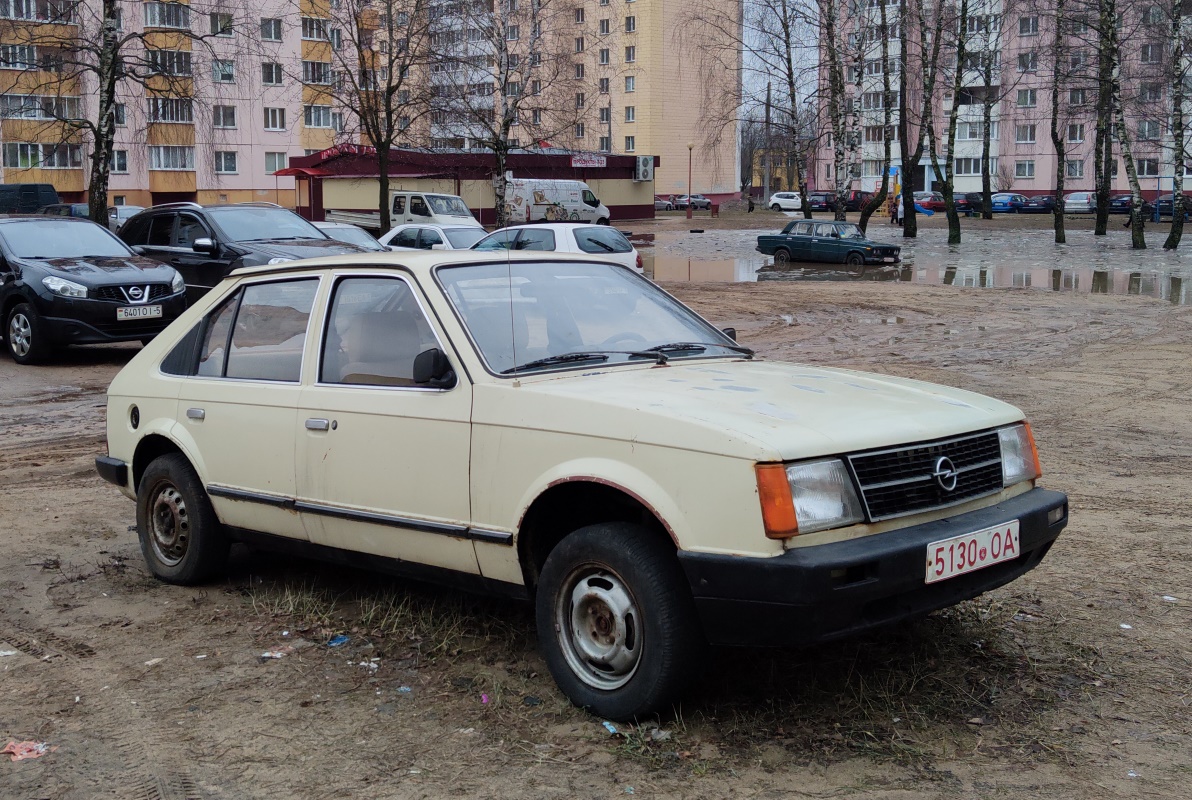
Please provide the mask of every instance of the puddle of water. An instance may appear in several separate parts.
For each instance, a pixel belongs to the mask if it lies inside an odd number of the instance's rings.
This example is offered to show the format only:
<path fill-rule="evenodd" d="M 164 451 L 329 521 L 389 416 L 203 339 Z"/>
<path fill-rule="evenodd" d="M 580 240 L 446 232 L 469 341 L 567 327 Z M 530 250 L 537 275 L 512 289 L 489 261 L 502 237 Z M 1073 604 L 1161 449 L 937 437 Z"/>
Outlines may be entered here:
<path fill-rule="evenodd" d="M 1071 231 L 1067 245 L 1055 245 L 1051 230 L 998 230 L 967 233 L 965 242 L 957 247 L 946 244 L 946 230 L 921 230 L 919 239 L 903 239 L 877 226 L 869 226 L 872 238 L 902 246 L 903 264 L 852 269 L 841 265 L 793 263 L 780 267 L 753 251 L 759 230 L 717 231 L 700 235 L 658 234 L 652 248 L 642 252 L 646 275 L 662 281 L 889 281 L 977 288 L 1033 288 L 1061 292 L 1150 296 L 1181 305 L 1192 305 L 1192 236 L 1180 251 L 1162 251 L 1165 229 L 1147 232 L 1148 250 L 1130 250 L 1128 233 L 1112 232 L 1107 237 L 1094 237 L 1090 231 Z M 897 320 L 873 320 L 885 324 L 896 324 Z"/>

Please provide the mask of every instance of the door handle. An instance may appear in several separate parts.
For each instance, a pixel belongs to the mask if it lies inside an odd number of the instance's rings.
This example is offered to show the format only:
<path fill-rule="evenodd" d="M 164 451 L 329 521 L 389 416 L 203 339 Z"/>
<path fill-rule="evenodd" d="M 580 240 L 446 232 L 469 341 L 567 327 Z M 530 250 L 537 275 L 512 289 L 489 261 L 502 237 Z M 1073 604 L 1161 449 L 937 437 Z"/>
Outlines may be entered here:
<path fill-rule="evenodd" d="M 187 418 L 194 420 L 201 421 L 205 419 L 205 410 L 200 408 L 188 408 L 186 414 Z"/>
<path fill-rule="evenodd" d="M 329 420 L 320 418 L 313 418 L 305 420 L 305 428 L 314 431 L 328 431 L 330 428 L 330 424 Z"/>

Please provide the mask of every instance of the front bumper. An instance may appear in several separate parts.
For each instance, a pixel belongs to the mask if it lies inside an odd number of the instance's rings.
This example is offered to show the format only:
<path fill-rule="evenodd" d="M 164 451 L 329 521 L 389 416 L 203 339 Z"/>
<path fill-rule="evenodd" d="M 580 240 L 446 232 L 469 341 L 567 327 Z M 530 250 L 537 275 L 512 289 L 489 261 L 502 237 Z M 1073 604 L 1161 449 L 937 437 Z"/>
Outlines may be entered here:
<path fill-rule="evenodd" d="M 1001 503 L 964 514 L 847 541 L 793 549 L 770 559 L 679 552 L 679 559 L 686 574 L 708 642 L 723 645 L 776 646 L 799 645 L 839 638 L 950 606 L 1014 580 L 1038 564 L 1067 523 L 1067 496 L 1061 493 L 1037 488 Z M 1021 553 L 1018 558 L 933 584 L 924 583 L 927 544 L 1000 524 L 1018 518 Z M 1048 513 L 1062 507 L 1060 519 L 1048 524 Z"/>
<path fill-rule="evenodd" d="M 139 340 L 157 335 L 186 309 L 186 294 L 181 292 L 147 304 L 162 306 L 162 317 L 137 320 L 117 320 L 116 309 L 122 304 L 103 300 L 54 297 L 47 303 L 48 307 L 40 309 L 48 339 L 56 345 L 88 344 Z"/>
<path fill-rule="evenodd" d="M 901 263 L 900 253 L 891 255 L 875 255 L 865 257 L 864 262 L 867 265 L 885 265 Z"/>

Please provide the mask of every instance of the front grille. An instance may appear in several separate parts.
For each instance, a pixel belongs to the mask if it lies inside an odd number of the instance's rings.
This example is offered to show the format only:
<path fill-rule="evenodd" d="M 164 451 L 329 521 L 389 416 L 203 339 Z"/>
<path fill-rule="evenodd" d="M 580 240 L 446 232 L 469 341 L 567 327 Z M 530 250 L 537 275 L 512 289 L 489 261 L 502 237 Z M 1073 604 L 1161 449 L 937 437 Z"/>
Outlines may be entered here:
<path fill-rule="evenodd" d="M 170 296 L 172 292 L 169 284 L 133 284 L 124 286 L 104 286 L 95 290 L 95 299 L 118 302 L 126 304 L 134 302 L 125 293 L 134 286 L 139 289 L 148 289 L 148 298 L 137 302 L 137 304 L 149 302 Z"/>
<path fill-rule="evenodd" d="M 869 517 L 873 521 L 944 507 L 999 491 L 1002 487 L 1001 451 L 997 431 L 986 432 L 916 444 L 893 449 L 850 455 L 848 460 L 857 478 Z M 939 458 L 949 458 L 958 474 L 955 488 L 950 491 L 944 489 L 934 475 Z"/>

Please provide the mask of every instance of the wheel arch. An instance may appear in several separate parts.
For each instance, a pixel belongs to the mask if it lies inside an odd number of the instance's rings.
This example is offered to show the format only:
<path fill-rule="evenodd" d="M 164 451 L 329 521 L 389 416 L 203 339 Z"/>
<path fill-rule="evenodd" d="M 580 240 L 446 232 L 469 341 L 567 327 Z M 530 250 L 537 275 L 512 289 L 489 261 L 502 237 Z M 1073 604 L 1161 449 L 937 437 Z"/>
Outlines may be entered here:
<path fill-rule="evenodd" d="M 175 441 L 160 433 L 152 433 L 141 438 L 138 442 L 134 451 L 131 467 L 132 471 L 132 489 L 136 490 L 146 469 L 153 461 L 161 456 L 173 453 L 179 453 L 191 461 L 189 456 Z"/>

